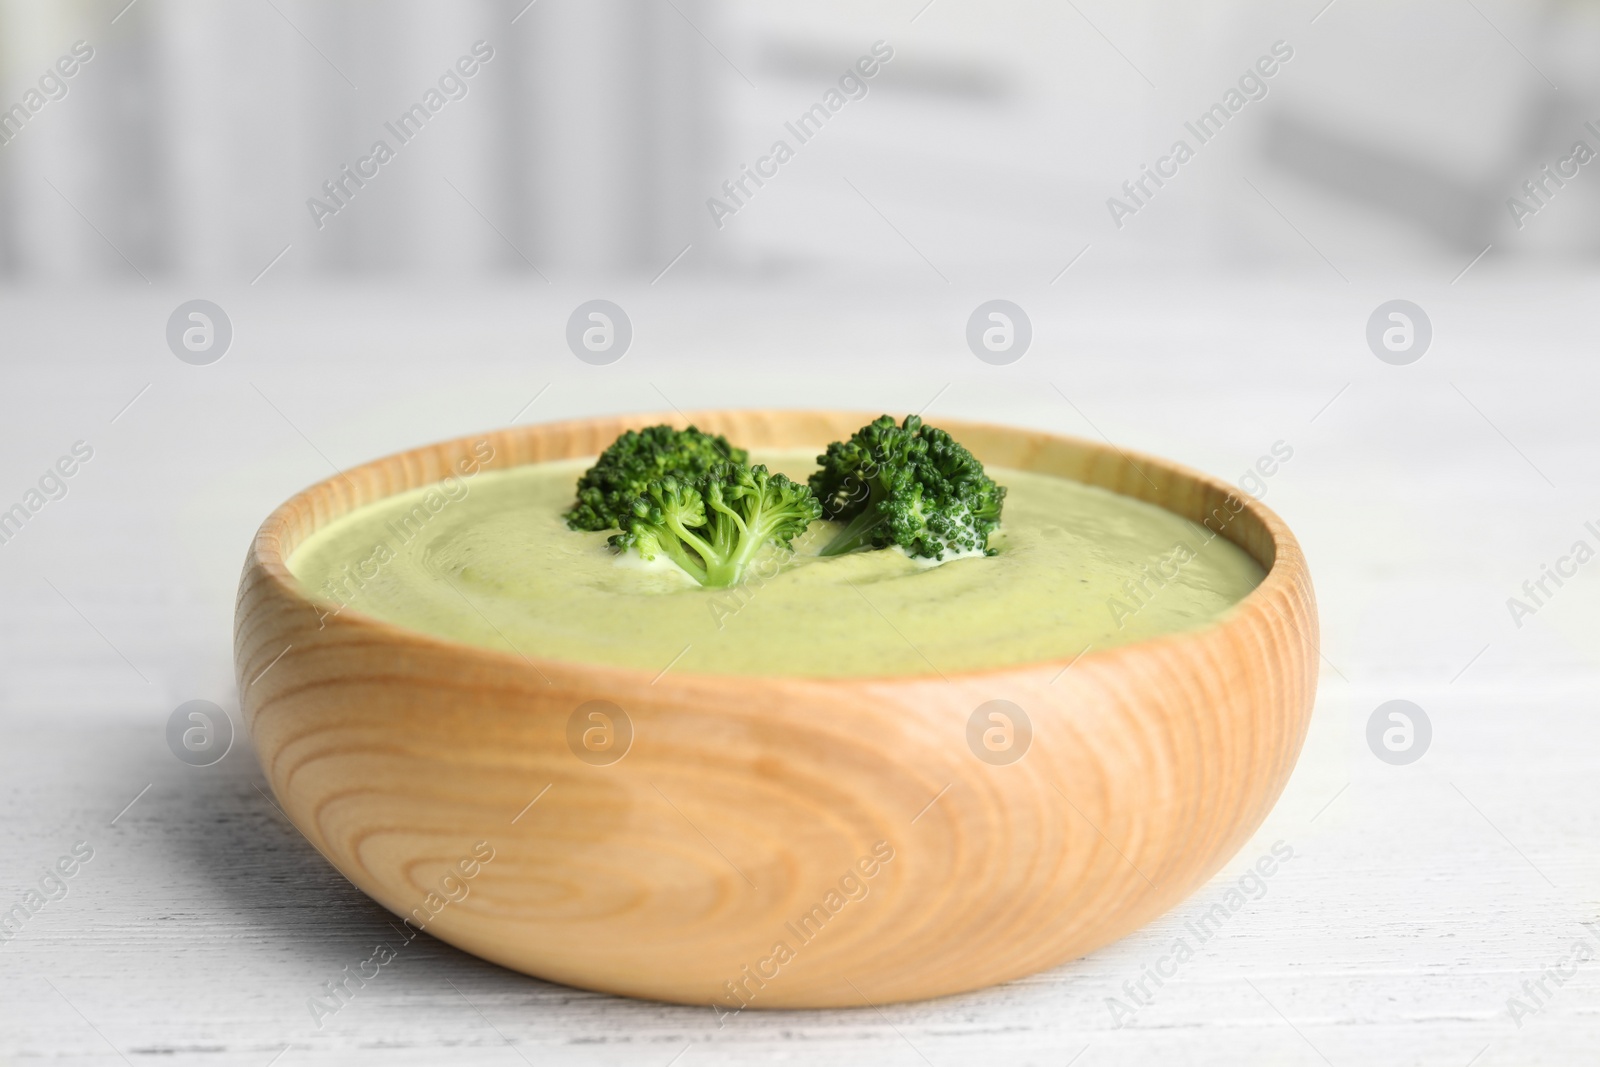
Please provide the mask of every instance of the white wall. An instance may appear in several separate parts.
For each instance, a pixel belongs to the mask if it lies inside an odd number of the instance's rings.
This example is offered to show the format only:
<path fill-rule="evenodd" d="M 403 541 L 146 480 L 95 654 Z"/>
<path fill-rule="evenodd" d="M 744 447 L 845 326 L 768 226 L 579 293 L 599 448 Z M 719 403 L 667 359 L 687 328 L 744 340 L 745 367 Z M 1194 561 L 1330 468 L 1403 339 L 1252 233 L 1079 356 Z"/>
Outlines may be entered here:
<path fill-rule="evenodd" d="M 1460 264 L 1489 242 L 1503 255 L 1561 259 L 1596 254 L 1600 183 L 1587 169 L 1519 232 L 1503 204 L 1542 163 L 1556 161 L 1600 114 L 1600 4 L 1349 0 L 1274 5 L 1240 0 L 1042 3 L 1019 0 L 876 0 L 790 4 L 705 0 L 466 0 L 446 5 L 418 0 L 136 0 L 0 1 L 0 108 L 18 101 L 76 40 L 90 42 L 96 57 L 0 151 L 0 269 L 16 282 L 191 275 L 248 282 L 288 247 L 268 277 L 328 274 L 657 273 L 688 245 L 681 272 L 923 273 L 1000 280 L 1055 272 L 1087 245 L 1096 259 L 1135 266 Z M 496 56 L 340 214 L 315 227 L 305 203 L 479 39 L 491 43 Z M 1279 39 L 1295 49 L 1268 89 L 1118 229 L 1106 204 Z M 716 227 L 706 204 L 879 39 L 895 58 L 735 215 Z"/>

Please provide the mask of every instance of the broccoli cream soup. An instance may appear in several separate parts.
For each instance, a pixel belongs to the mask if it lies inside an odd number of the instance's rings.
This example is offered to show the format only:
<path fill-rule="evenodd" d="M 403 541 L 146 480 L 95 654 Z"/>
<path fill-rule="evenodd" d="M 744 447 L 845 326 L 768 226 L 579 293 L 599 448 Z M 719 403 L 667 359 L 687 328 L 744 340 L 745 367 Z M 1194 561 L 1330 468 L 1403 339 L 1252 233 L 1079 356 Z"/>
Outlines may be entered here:
<path fill-rule="evenodd" d="M 999 552 L 928 565 L 891 548 L 823 558 L 816 555 L 839 527 L 816 521 L 786 553 L 772 546 L 737 588 L 705 589 L 663 557 L 651 563 L 607 547 L 607 533 L 573 532 L 563 522 L 577 479 L 593 460 L 574 460 L 485 472 L 444 486 L 407 493 L 366 506 L 318 531 L 292 556 L 290 570 L 330 613 L 353 609 L 428 634 L 523 654 L 645 670 L 829 677 L 947 673 L 1074 657 L 1083 651 L 1201 627 L 1225 612 L 1263 579 L 1263 569 L 1236 545 L 1163 509 L 1084 484 L 1036 473 L 991 468 L 991 477 L 1008 488 L 1001 525 L 989 542 Z M 804 481 L 821 449 L 753 454 L 751 460 Z"/>

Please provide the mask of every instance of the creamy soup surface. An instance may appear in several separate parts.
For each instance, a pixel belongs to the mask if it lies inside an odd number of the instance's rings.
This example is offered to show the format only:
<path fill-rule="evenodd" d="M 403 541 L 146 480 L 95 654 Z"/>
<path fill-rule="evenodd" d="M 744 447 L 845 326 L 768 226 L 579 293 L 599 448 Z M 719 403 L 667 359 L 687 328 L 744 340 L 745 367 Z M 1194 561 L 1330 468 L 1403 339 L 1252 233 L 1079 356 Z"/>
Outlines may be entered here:
<path fill-rule="evenodd" d="M 817 521 L 795 542 L 793 555 L 772 550 L 737 589 L 705 589 L 665 559 L 650 564 L 607 547 L 608 532 L 574 532 L 562 520 L 590 458 L 491 471 L 375 502 L 330 524 L 309 538 L 289 560 L 292 573 L 330 611 L 356 611 L 425 633 L 530 656 L 613 665 L 645 671 L 826 677 L 947 674 L 1023 663 L 1070 659 L 1085 651 L 1197 628 L 1217 619 L 1263 579 L 1262 569 L 1243 549 L 1164 509 L 1083 484 L 1037 473 L 991 468 L 988 473 L 1008 489 L 1000 528 L 989 540 L 999 554 L 926 565 L 890 548 L 822 559 L 817 553 L 839 526 Z M 820 448 L 751 454 L 755 461 L 802 481 L 814 468 Z"/>

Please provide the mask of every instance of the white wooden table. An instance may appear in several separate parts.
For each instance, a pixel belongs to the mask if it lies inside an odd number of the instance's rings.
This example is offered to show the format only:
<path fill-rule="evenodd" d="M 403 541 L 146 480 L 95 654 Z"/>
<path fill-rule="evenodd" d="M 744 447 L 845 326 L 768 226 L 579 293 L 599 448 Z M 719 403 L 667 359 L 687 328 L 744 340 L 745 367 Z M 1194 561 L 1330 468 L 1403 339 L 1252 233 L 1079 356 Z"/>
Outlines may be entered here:
<path fill-rule="evenodd" d="M 1599 562 L 1586 565 L 1517 629 L 1505 603 L 1600 521 L 1596 287 L 1592 279 L 1496 275 L 1489 261 L 1452 287 L 1449 276 L 1356 280 L 1069 275 L 996 293 L 963 285 L 841 283 L 806 290 L 668 280 L 657 287 L 605 289 L 632 313 L 637 339 L 618 365 L 587 367 L 564 350 L 561 328 L 589 286 L 176 290 L 0 294 L 0 508 L 9 507 L 79 439 L 95 453 L 0 552 L 0 908 L 9 908 L 79 841 L 94 854 L 0 951 L 0 1062 L 179 1064 L 558 1063 L 659 1067 L 770 1061 L 836 1064 L 1425 1064 L 1452 1067 L 1596 1062 L 1600 1045 L 1600 961 L 1582 964 L 1538 1006 L 1521 984 L 1564 960 L 1600 918 Z M 318 1029 L 306 999 L 393 934 L 389 916 L 337 875 L 274 810 L 246 738 L 214 767 L 187 767 L 166 748 L 164 724 L 179 702 L 204 697 L 238 713 L 230 660 L 233 589 L 248 537 L 271 506 L 337 466 L 486 426 L 620 410 L 818 403 L 913 411 L 936 397 L 928 413 L 991 418 L 1118 441 L 1235 477 L 1280 440 L 1295 450 L 1265 494 L 1303 538 L 1319 589 L 1326 660 L 1316 715 L 1299 766 L 1269 821 L 1215 882 L 1160 921 L 1099 953 L 1022 982 L 936 1002 L 849 1011 L 745 1013 L 720 1030 L 710 1010 L 629 1001 L 529 980 L 424 938 Z M 1111 1006 L 1257 858 L 1280 840 L 1295 856 L 1164 984 L 1120 1027 Z M 1020 301 L 1035 321 L 1034 349 L 1010 368 L 979 364 L 961 341 L 967 312 L 995 294 Z M 237 336 L 221 363 L 189 367 L 166 350 L 163 324 L 177 303 L 202 294 L 227 308 Z M 1435 325 L 1432 350 L 1412 367 L 1380 364 L 1362 339 L 1368 313 L 1400 295 L 1423 304 Z M 1364 740 L 1368 715 L 1393 697 L 1421 704 L 1435 731 L 1427 755 L 1406 767 L 1381 763 Z M 1514 1021 L 1511 996 L 1539 1010 Z"/>

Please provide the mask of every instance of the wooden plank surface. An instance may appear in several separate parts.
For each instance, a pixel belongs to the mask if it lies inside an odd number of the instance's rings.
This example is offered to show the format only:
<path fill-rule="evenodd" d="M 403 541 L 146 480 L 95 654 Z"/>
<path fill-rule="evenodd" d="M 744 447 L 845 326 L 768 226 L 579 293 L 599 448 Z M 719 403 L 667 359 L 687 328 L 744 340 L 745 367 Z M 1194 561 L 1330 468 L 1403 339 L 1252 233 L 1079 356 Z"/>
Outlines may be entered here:
<path fill-rule="evenodd" d="M 1600 567 L 1583 566 L 1517 628 L 1505 602 L 1600 524 L 1592 281 L 1496 277 L 1481 264 L 1456 288 L 1447 277 L 1382 284 L 1137 278 L 1023 284 L 1011 294 L 1034 314 L 1035 350 L 1011 368 L 980 365 L 960 341 L 967 306 L 991 295 L 849 287 L 798 294 L 739 288 L 614 291 L 635 320 L 635 348 L 612 368 L 583 366 L 560 343 L 563 320 L 588 290 L 422 288 L 404 300 L 366 290 L 211 293 L 235 319 L 235 350 L 213 367 L 185 366 L 164 349 L 162 325 L 189 292 L 5 295 L 0 507 L 8 507 L 80 439 L 95 453 L 0 552 L 0 909 L 12 907 L 79 841 L 94 853 L 0 951 L 0 1060 L 78 1064 L 553 1063 L 595 1064 L 880 1063 L 1499 1064 L 1587 1063 L 1600 1039 L 1600 962 L 1567 965 L 1600 916 L 1600 779 L 1596 775 Z M 402 945 L 386 914 L 342 880 L 272 807 L 244 739 L 215 767 L 187 767 L 168 751 L 163 729 L 177 704 L 202 697 L 237 712 L 229 655 L 234 589 L 248 536 L 272 506 L 337 466 L 504 423 L 663 407 L 830 405 L 993 419 L 1112 440 L 1236 479 L 1281 440 L 1295 455 L 1266 481 L 1266 499 L 1302 538 L 1317 586 L 1324 634 L 1322 687 L 1304 757 L 1265 827 L 1212 883 L 1163 919 L 1103 951 L 1035 978 L 961 997 L 882 1009 L 741 1014 L 719 1028 L 712 1012 L 587 994 L 523 978 L 426 939 Z M 1402 294 L 1432 315 L 1435 347 L 1410 368 L 1380 364 L 1361 338 L 1371 309 Z M 1429 753 L 1409 767 L 1380 763 L 1364 740 L 1369 715 L 1395 697 L 1424 706 L 1435 731 Z M 1295 853 L 1203 943 L 1189 930 L 1279 840 Z M 387 940 L 397 955 L 319 1029 L 306 1002 Z M 1166 958 L 1179 937 L 1196 949 L 1140 1006 L 1126 988 Z M 1556 965 L 1573 974 L 1536 999 L 1522 988 Z M 1513 1020 L 1509 997 L 1538 1010 Z"/>

